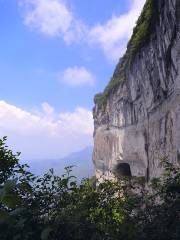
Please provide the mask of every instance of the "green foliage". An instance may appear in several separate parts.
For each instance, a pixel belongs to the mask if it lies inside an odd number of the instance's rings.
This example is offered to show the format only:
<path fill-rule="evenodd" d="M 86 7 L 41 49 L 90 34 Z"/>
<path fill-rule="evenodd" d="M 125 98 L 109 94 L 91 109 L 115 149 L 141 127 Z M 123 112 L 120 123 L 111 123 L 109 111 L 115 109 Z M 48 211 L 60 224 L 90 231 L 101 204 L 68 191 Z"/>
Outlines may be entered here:
<path fill-rule="evenodd" d="M 0 171 L 2 180 L 0 184 L 0 240 L 60 240 L 82 240 L 86 239 L 91 240 L 116 240 L 121 239 L 132 240 L 169 240 L 171 239 L 176 240 L 180 238 L 180 171 L 167 161 L 163 162 L 165 170 L 163 178 L 153 180 L 148 190 L 143 178 L 123 179 L 117 182 L 106 181 L 102 183 L 97 184 L 95 178 L 85 179 L 79 184 L 71 173 L 73 167 L 66 167 L 64 176 L 55 176 L 53 169 L 41 177 L 35 176 L 29 172 L 26 165 L 20 165 L 17 158 L 5 145 L 5 139 L 0 142 L 1 155 L 0 162 Z"/>
<path fill-rule="evenodd" d="M 0 184 L 7 180 L 10 176 L 14 174 L 15 167 L 17 166 L 18 162 L 18 158 L 19 154 L 15 155 L 13 155 L 11 150 L 9 150 L 5 144 L 7 138 L 5 137 L 1 140 L 0 138 L 0 160 L 1 158 L 0 165 Z"/>
<path fill-rule="evenodd" d="M 134 59 L 133 58 L 139 50 L 149 38 L 150 34 L 151 33 L 155 23 L 155 19 L 156 19 L 158 14 L 156 4 L 157 4 L 156 0 L 147 0 L 145 4 L 142 12 L 138 20 L 135 28 L 134 28 L 132 37 L 129 42 L 127 48 L 127 57 L 129 62 L 130 62 Z"/>
<path fill-rule="evenodd" d="M 101 108 L 105 110 L 105 104 L 106 106 L 108 96 L 114 91 L 116 90 L 119 85 L 125 82 L 126 78 L 126 70 L 131 64 L 134 58 L 138 52 L 148 40 L 155 24 L 155 21 L 158 15 L 156 6 L 157 2 L 156 0 L 147 0 L 145 4 L 142 12 L 133 31 L 133 34 L 127 46 L 127 50 L 125 54 L 116 67 L 115 72 L 112 78 L 102 94 L 97 94 L 95 97 L 95 103 L 98 103 Z"/>

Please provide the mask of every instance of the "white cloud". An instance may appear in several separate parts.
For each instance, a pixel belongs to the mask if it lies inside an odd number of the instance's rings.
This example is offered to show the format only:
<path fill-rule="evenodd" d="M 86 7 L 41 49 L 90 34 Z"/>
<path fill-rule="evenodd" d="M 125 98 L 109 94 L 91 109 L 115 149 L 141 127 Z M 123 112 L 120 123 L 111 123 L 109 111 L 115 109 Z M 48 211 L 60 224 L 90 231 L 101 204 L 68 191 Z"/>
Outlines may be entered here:
<path fill-rule="evenodd" d="M 71 13 L 62 2 L 63 1 L 53 0 L 25 0 L 27 1 L 23 1 L 23 2 L 27 9 L 24 21 L 26 25 L 38 30 L 39 31 L 48 35 L 53 36 L 58 36 L 59 34 L 63 34 L 67 32 L 71 24 L 73 18 Z"/>
<path fill-rule="evenodd" d="M 15 106 L 9 104 L 4 101 L 0 101 L 0 136 L 8 135 L 9 143 L 14 149 L 18 151 L 22 151 L 25 160 L 36 158 L 46 159 L 49 158 L 59 158 L 65 156 L 71 152 L 78 151 L 93 143 L 92 142 L 93 126 L 92 112 L 78 106 L 73 112 L 65 112 L 59 113 L 55 112 L 53 107 L 52 107 L 47 103 L 42 103 L 42 109 L 39 114 L 25 111 Z"/>
<path fill-rule="evenodd" d="M 50 116 L 54 113 L 54 109 L 49 103 L 45 102 L 41 104 L 43 110 L 45 114 L 49 116 L 50 114 Z"/>
<path fill-rule="evenodd" d="M 74 15 L 72 11 L 67 6 L 63 0 L 20 0 L 22 5 L 26 8 L 24 20 L 25 24 L 31 28 L 53 37 L 59 37 L 63 38 L 66 43 L 69 44 L 73 42 L 85 42 L 91 45 L 100 47 L 103 51 L 106 57 L 111 60 L 116 60 L 121 56 L 122 56 L 126 49 L 127 42 L 130 37 L 132 33 L 133 28 L 145 2 L 145 0 L 132 0 L 128 12 L 122 15 L 112 16 L 113 17 L 103 24 L 98 24 L 94 26 L 89 26 L 78 19 Z"/>
<path fill-rule="evenodd" d="M 58 74 L 58 78 L 61 82 L 62 81 L 68 85 L 73 86 L 78 86 L 87 85 L 91 86 L 94 85 L 95 81 L 95 77 L 93 76 L 91 72 L 89 72 L 86 68 L 82 67 L 80 67 L 74 66 L 76 67 L 68 68 L 63 72 Z"/>
<path fill-rule="evenodd" d="M 139 16 L 143 6 L 145 2 L 145 0 L 133 0 L 130 9 L 126 14 L 118 16 L 114 16 L 104 24 L 99 24 L 91 29 L 89 35 L 90 43 L 94 44 L 98 44 L 102 49 L 107 57 L 113 60 L 117 60 L 120 56 L 122 56 L 126 49 L 127 42 L 130 37 L 132 33 L 133 28 Z"/>
<path fill-rule="evenodd" d="M 80 38 L 82 39 L 83 32 L 84 26 L 79 20 L 74 18 L 72 11 L 66 6 L 63 0 L 20 0 L 20 6 L 22 6 L 25 12 L 24 17 L 24 21 L 25 25 L 26 25 L 32 29 L 36 30 L 51 37 L 62 37 L 67 44 L 71 43 L 72 41 L 76 41 Z"/>

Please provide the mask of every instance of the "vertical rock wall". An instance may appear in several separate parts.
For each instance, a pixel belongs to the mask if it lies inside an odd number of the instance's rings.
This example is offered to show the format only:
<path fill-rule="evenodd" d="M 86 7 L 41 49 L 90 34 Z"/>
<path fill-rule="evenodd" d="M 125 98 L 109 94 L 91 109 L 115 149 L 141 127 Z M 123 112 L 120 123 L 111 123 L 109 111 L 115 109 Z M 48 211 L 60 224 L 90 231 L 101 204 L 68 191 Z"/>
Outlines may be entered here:
<path fill-rule="evenodd" d="M 160 161 L 162 157 L 166 156 L 176 164 L 180 163 L 180 0 L 156 0 L 156 6 L 155 13 L 156 19 L 153 23 L 153 29 L 149 34 L 148 40 L 139 48 L 130 64 L 125 65 L 124 71 L 125 73 L 125 80 L 114 89 L 106 95 L 106 101 L 102 104 L 99 100 L 95 100 L 94 115 L 94 155 L 93 157 L 95 165 L 97 177 L 103 176 L 109 178 L 114 174 L 121 163 L 129 163 L 131 170 L 133 176 L 145 176 L 148 180 L 153 177 L 160 175 L 161 171 Z M 123 63 L 119 63 L 116 68 L 115 72 L 116 76 Z"/>

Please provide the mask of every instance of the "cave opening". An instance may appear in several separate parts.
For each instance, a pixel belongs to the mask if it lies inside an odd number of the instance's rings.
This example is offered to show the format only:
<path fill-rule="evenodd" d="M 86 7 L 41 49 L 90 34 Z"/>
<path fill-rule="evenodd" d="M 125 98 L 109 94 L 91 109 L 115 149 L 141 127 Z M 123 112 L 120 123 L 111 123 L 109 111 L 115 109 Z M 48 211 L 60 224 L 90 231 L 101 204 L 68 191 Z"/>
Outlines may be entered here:
<path fill-rule="evenodd" d="M 130 177 L 132 176 L 131 171 L 130 165 L 127 163 L 118 163 L 115 168 L 115 173 L 116 177 Z"/>

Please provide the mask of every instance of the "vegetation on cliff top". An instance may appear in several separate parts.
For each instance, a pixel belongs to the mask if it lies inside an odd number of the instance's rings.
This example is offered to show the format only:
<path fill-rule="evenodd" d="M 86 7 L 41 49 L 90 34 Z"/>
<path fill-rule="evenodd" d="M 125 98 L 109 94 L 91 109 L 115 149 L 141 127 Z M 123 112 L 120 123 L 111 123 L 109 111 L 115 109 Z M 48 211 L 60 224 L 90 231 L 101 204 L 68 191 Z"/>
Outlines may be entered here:
<path fill-rule="evenodd" d="M 66 168 L 66 173 L 62 176 L 56 176 L 52 170 L 40 177 L 36 176 L 29 172 L 26 165 L 21 165 L 18 160 L 18 155 L 14 155 L 12 151 L 7 148 L 4 139 L 0 141 L 0 240 L 82 240 L 86 239 L 91 240 L 116 240 L 120 239 L 133 240 L 180 240 L 180 171 L 171 164 L 165 161 L 165 176 L 161 179 L 154 179 L 151 185 L 151 191 L 147 191 L 144 181 L 140 178 L 131 179 L 121 179 L 121 181 L 115 182 L 106 181 L 96 186 L 94 179 L 83 180 L 80 184 L 77 184 L 75 177 L 71 176 L 71 167 Z"/>
<path fill-rule="evenodd" d="M 103 93 L 98 93 L 100 94 L 95 95 L 94 101 L 102 108 L 104 108 L 106 104 L 108 96 L 115 90 L 116 90 L 118 86 L 126 80 L 126 70 L 131 64 L 135 56 L 148 40 L 152 31 L 155 21 L 157 14 L 156 0 L 147 0 L 145 4 L 141 14 L 133 31 L 132 37 L 131 38 L 127 46 L 127 50 L 125 54 L 116 67 L 115 71 L 112 78 L 109 83 L 105 89 Z"/>

